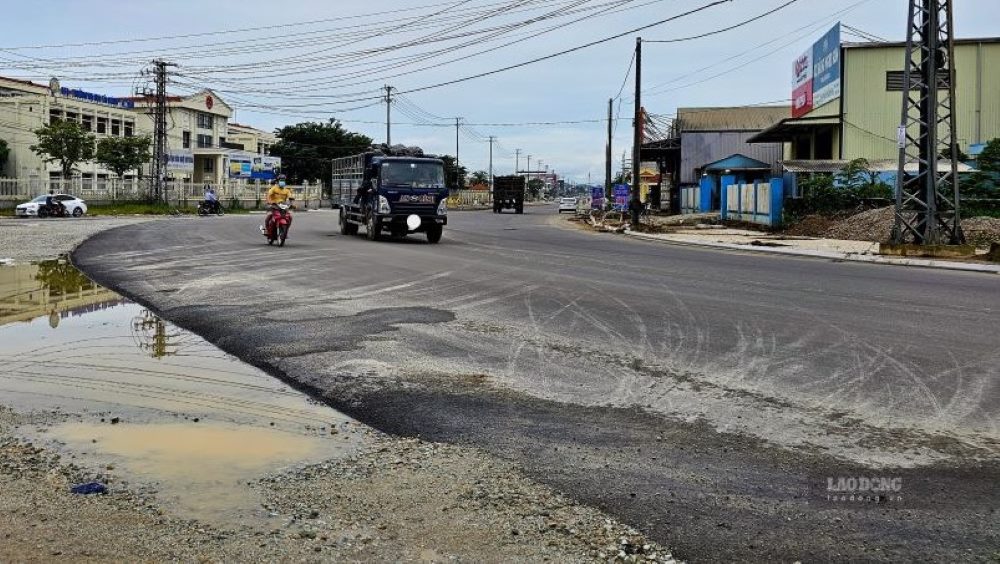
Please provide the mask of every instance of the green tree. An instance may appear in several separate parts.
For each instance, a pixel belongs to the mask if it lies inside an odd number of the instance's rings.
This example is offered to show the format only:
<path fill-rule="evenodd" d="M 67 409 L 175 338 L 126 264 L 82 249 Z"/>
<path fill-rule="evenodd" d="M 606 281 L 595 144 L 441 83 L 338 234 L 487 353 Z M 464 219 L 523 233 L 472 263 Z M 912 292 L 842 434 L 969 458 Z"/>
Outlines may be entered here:
<path fill-rule="evenodd" d="M 8 146 L 6 141 L 0 138 L 0 172 L 3 171 L 9 156 L 9 151 Z"/>
<path fill-rule="evenodd" d="M 489 185 L 489 174 L 485 171 L 480 170 L 472 173 L 469 181 L 470 185 Z"/>
<path fill-rule="evenodd" d="M 147 136 L 139 137 L 106 137 L 99 140 L 96 145 L 95 160 L 102 165 L 116 174 L 120 181 L 126 172 L 137 169 L 144 164 L 149 162 L 151 158 L 151 138 Z"/>
<path fill-rule="evenodd" d="M 271 155 L 281 157 L 282 161 L 282 171 L 292 183 L 322 180 L 328 186 L 332 171 L 330 160 L 360 153 L 371 147 L 372 139 L 364 135 L 345 130 L 340 122 L 331 118 L 328 122 L 306 122 L 284 127 L 275 132 L 279 140 L 271 149 Z"/>
<path fill-rule="evenodd" d="M 540 179 L 535 178 L 530 180 L 527 184 L 527 189 L 528 193 L 532 199 L 536 199 L 540 196 L 541 191 L 544 187 L 544 182 Z"/>
<path fill-rule="evenodd" d="M 448 155 L 438 157 L 443 161 L 445 174 L 446 186 L 451 190 L 459 190 L 464 188 L 467 169 L 463 166 L 458 166 L 458 173 L 456 174 L 455 158 Z"/>
<path fill-rule="evenodd" d="M 38 143 L 29 147 L 33 152 L 42 157 L 45 162 L 58 162 L 63 178 L 70 179 L 73 169 L 77 163 L 89 161 L 93 158 L 95 149 L 95 136 L 83 130 L 76 122 L 60 121 L 53 122 L 34 131 L 38 139 Z"/>
<path fill-rule="evenodd" d="M 989 141 L 986 145 L 983 150 L 977 157 L 977 162 L 979 169 L 985 172 L 1000 173 L 1000 138 Z"/>

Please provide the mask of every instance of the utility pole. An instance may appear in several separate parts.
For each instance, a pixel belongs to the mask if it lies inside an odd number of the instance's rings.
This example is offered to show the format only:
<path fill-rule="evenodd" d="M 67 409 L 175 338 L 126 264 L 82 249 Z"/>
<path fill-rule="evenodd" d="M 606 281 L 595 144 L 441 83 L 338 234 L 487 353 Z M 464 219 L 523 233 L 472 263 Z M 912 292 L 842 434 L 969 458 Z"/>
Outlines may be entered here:
<path fill-rule="evenodd" d="M 459 156 L 459 135 L 461 119 L 460 117 L 455 117 L 455 135 L 456 153 L 455 157 L 456 187 L 457 189 L 461 189 L 462 185 L 462 179 L 460 171 Z"/>
<path fill-rule="evenodd" d="M 894 244 L 963 244 L 965 240 L 960 221 L 960 197 L 957 158 L 953 4 L 951 0 L 909 0 L 909 7 L 904 75 L 902 116 L 898 131 L 899 157 L 897 173 L 895 216 L 892 238 Z M 906 166 L 917 164 L 916 174 L 907 175 Z M 947 160 L 946 170 L 940 170 L 942 160 Z"/>
<path fill-rule="evenodd" d="M 609 99 L 608 106 L 606 154 L 605 171 L 605 201 L 609 202 L 612 196 L 612 134 L 613 136 L 612 125 L 613 99 Z"/>
<path fill-rule="evenodd" d="M 386 145 L 391 148 L 391 105 L 392 101 L 391 97 L 391 93 L 394 88 L 388 85 L 384 86 L 386 94 L 385 93 L 386 113 Z"/>
<path fill-rule="evenodd" d="M 494 183 L 493 180 L 493 145 L 495 141 L 496 137 L 491 135 L 489 138 L 490 149 L 489 150 L 489 185 L 490 193 L 492 196 Z"/>
<path fill-rule="evenodd" d="M 514 173 L 515 175 L 519 174 L 519 157 L 522 150 L 518 148 L 519 149 L 515 149 L 515 168 Z"/>
<path fill-rule="evenodd" d="M 526 176 L 526 183 L 530 182 L 531 178 L 530 176 L 531 172 L 531 168 L 530 164 L 531 158 L 531 154 L 527 155 Z"/>
<path fill-rule="evenodd" d="M 165 195 L 165 181 L 167 162 L 167 132 L 166 123 L 167 113 L 166 98 L 167 68 L 176 65 L 157 59 L 152 62 L 155 82 L 155 103 L 153 111 L 154 135 L 152 182 L 152 196 L 155 201 L 161 201 Z"/>
<path fill-rule="evenodd" d="M 642 43 L 641 37 L 636 37 L 635 66 L 635 111 L 632 168 L 631 221 L 633 228 L 639 224 L 640 210 L 640 172 L 641 148 L 644 128 L 641 101 L 641 51 Z"/>

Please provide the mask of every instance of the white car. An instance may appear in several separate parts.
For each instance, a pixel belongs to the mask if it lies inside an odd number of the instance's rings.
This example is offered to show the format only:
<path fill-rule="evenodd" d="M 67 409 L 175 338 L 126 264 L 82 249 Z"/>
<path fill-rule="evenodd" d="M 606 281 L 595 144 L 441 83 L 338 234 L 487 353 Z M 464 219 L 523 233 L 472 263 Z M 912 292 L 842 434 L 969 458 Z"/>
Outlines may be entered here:
<path fill-rule="evenodd" d="M 559 200 L 559 204 L 558 211 L 560 214 L 564 211 L 575 213 L 577 208 L 578 199 L 574 197 L 564 197 Z"/>
<path fill-rule="evenodd" d="M 40 208 L 44 208 L 48 195 L 41 195 L 28 202 L 21 204 L 16 207 L 16 216 L 21 217 L 44 217 L 48 215 L 45 210 L 42 210 L 40 215 Z M 52 198 L 62 203 L 68 214 L 74 217 L 79 217 L 87 213 L 87 206 L 84 200 L 78 198 L 67 194 L 55 194 Z"/>

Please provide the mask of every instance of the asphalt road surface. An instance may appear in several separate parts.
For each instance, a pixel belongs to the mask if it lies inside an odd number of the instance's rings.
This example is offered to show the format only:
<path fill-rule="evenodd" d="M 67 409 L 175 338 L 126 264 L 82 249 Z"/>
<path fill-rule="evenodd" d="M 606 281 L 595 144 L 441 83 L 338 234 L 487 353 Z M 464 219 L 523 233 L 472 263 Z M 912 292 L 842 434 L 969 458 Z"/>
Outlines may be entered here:
<path fill-rule="evenodd" d="M 516 462 L 534 477 L 634 524 L 691 561 L 915 561 L 989 560 L 1000 556 L 1000 278 L 992 275 L 835 262 L 673 246 L 581 231 L 555 215 L 555 207 L 534 207 L 524 215 L 454 212 L 441 244 L 431 245 L 420 235 L 380 243 L 340 235 L 332 212 L 299 213 L 286 248 L 268 247 L 255 228 L 261 217 L 188 218 L 125 227 L 95 236 L 75 252 L 74 261 L 96 280 L 157 309 L 166 317 L 375 427 L 397 434 L 475 446 Z M 861 477 L 882 485 L 880 501 L 841 501 L 859 482 Z"/>

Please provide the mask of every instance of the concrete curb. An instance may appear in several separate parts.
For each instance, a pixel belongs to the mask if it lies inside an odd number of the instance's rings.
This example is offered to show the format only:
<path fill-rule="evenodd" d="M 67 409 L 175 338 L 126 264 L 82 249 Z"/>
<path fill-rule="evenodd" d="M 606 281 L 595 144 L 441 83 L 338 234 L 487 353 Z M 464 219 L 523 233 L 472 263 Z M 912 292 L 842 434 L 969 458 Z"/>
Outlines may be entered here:
<path fill-rule="evenodd" d="M 926 259 L 891 258 L 878 255 L 867 255 L 852 253 L 821 251 L 776 247 L 758 247 L 726 243 L 685 241 L 665 238 L 660 236 L 626 231 L 627 236 L 639 239 L 678 245 L 713 248 L 789 256 L 796 256 L 816 258 L 839 261 L 858 262 L 862 263 L 942 269 L 995 274 L 1000 274 L 1000 265 L 988 264 L 973 264 L 949 261 Z"/>

